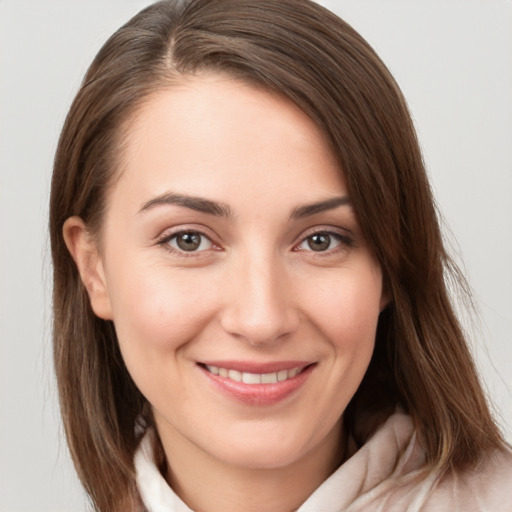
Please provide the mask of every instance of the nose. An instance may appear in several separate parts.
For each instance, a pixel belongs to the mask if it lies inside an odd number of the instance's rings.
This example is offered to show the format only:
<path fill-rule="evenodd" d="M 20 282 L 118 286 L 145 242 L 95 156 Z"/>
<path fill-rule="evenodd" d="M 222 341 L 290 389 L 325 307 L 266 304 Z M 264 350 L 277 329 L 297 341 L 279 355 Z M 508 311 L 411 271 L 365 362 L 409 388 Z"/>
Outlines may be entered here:
<path fill-rule="evenodd" d="M 235 268 L 231 267 L 229 274 L 229 284 L 226 283 L 227 300 L 224 305 L 221 315 L 221 327 L 230 334 L 244 340 L 252 345 L 264 345 L 282 339 L 296 330 L 300 321 L 300 315 L 288 281 L 287 273 L 272 256 L 258 256 L 242 258 Z"/>

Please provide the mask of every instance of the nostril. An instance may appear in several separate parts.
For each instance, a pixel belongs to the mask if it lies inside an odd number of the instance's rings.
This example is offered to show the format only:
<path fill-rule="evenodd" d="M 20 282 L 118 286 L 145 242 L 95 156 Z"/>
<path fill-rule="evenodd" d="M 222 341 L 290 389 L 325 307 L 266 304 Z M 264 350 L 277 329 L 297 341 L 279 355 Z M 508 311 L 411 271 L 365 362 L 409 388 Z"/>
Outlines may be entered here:
<path fill-rule="evenodd" d="M 286 269 L 278 268 L 278 263 L 268 254 L 257 256 L 253 254 L 258 250 L 253 248 L 253 252 L 249 256 L 241 257 L 235 270 L 237 280 L 232 277 L 226 290 L 227 301 L 221 311 L 220 316 L 221 325 L 224 331 L 253 345 L 258 345 L 275 342 L 294 331 L 298 325 L 298 314 L 294 305 L 294 298 L 289 294 L 290 287 L 286 281 Z"/>
<path fill-rule="evenodd" d="M 237 316 L 233 314 L 231 317 L 226 316 L 221 323 L 224 330 L 231 335 L 237 338 L 244 340 L 252 345 L 260 345 L 275 342 L 284 338 L 296 330 L 297 322 L 291 320 L 290 315 L 284 314 L 270 318 L 260 319 L 256 317 L 245 318 L 241 315 Z"/>

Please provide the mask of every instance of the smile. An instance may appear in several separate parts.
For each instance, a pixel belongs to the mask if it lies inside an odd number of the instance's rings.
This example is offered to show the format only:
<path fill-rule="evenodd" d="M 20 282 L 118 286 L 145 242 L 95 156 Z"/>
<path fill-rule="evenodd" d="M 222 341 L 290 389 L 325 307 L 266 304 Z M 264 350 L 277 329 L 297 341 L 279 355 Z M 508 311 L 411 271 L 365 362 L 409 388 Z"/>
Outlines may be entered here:
<path fill-rule="evenodd" d="M 219 362 L 208 361 L 198 365 L 213 387 L 229 397 L 245 404 L 253 406 L 268 406 L 278 404 L 290 396 L 295 395 L 305 384 L 316 367 L 316 363 L 300 361 L 285 361 L 261 364 L 241 361 Z"/>
<path fill-rule="evenodd" d="M 295 377 L 305 369 L 303 368 L 284 369 L 279 371 L 268 373 L 256 373 L 242 372 L 237 370 L 224 368 L 210 365 L 205 365 L 205 367 L 211 374 L 225 378 L 236 382 L 240 382 L 251 385 L 262 384 L 274 384 L 279 382 L 283 382 L 287 380 Z"/>

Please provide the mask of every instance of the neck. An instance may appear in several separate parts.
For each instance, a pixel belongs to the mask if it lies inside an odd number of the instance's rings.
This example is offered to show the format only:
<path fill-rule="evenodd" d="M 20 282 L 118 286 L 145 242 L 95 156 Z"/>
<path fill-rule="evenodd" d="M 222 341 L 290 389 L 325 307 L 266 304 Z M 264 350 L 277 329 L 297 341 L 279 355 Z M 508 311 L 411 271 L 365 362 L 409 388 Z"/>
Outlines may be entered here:
<path fill-rule="evenodd" d="M 290 512 L 296 510 L 336 468 L 342 459 L 343 447 L 340 423 L 322 442 L 302 458 L 282 467 L 272 468 L 249 468 L 230 465 L 213 457 L 196 446 L 181 439 L 177 442 L 166 431 L 160 434 L 167 461 L 166 480 L 180 498 L 195 512 L 238 512 L 242 509 L 246 512 Z"/>

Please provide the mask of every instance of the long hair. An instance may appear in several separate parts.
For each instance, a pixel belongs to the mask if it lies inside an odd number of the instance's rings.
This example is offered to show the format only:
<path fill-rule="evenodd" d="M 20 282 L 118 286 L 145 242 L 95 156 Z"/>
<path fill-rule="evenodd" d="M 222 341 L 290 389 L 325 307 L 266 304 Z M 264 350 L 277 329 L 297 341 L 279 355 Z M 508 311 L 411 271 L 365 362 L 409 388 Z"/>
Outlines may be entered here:
<path fill-rule="evenodd" d="M 382 268 L 389 304 L 380 316 L 374 355 L 362 383 L 343 415 L 345 427 L 359 444 L 365 441 L 398 404 L 411 415 L 422 438 L 430 467 L 442 472 L 473 466 L 488 452 L 504 443 L 489 411 L 475 368 L 447 291 L 447 275 L 465 288 L 464 280 L 445 252 L 432 196 L 408 107 L 389 71 L 364 39 L 339 17 L 307 0 L 180 0 L 159 2 L 141 11 L 106 42 L 90 66 L 67 116 L 55 157 L 50 206 L 50 229 L 54 274 L 54 356 L 62 415 L 69 447 L 80 478 L 97 510 L 107 512 L 126 510 L 122 497 L 137 496 L 132 458 L 138 442 L 133 426 L 146 403 L 124 366 L 112 323 L 94 316 L 85 289 L 62 237 L 63 222 L 73 214 L 82 217 L 91 233 L 100 232 L 108 192 L 120 171 L 125 133 L 129 130 L 131 117 L 150 95 L 202 70 L 221 72 L 289 98 L 320 127 L 343 173 L 359 223 L 370 248 Z"/>

